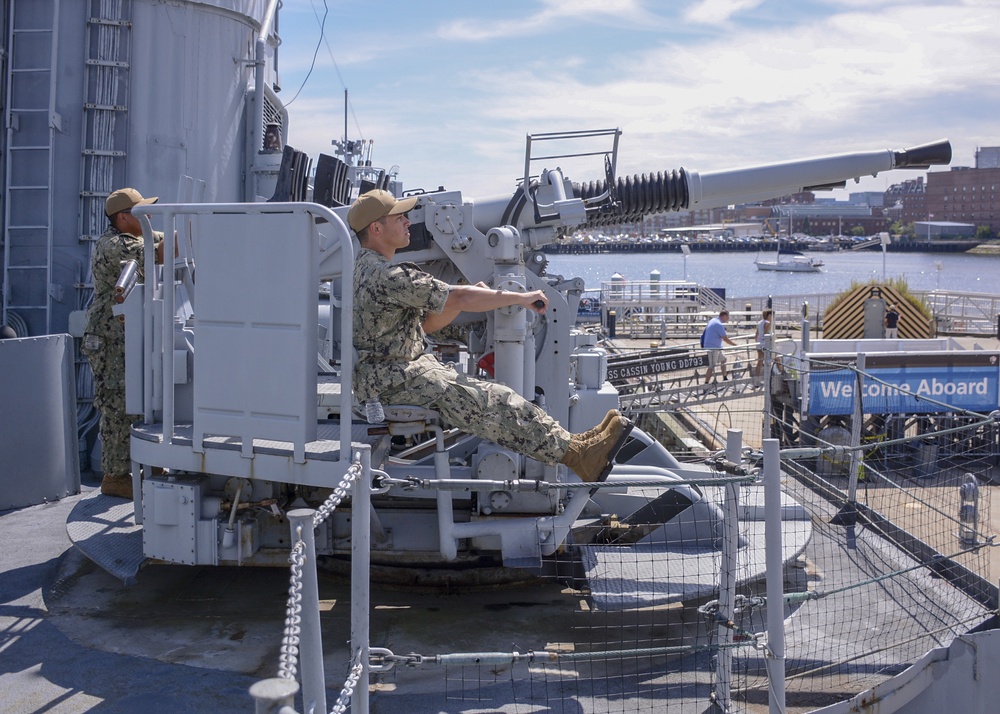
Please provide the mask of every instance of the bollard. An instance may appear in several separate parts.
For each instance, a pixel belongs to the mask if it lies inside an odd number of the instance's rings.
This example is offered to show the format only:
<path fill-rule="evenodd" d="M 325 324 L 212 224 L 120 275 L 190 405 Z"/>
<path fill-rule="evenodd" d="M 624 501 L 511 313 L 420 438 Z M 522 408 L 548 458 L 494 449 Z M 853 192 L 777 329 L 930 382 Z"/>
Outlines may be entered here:
<path fill-rule="evenodd" d="M 616 314 L 615 310 L 609 310 L 607 314 L 607 321 L 608 335 L 609 339 L 615 339 L 616 335 Z"/>
<path fill-rule="evenodd" d="M 249 692 L 255 703 L 255 714 L 277 714 L 285 707 L 294 707 L 294 699 L 299 689 L 298 681 L 281 678 L 270 678 L 256 682 L 250 687 Z"/>
<path fill-rule="evenodd" d="M 960 486 L 959 528 L 958 535 L 960 543 L 965 546 L 977 545 L 977 539 L 979 488 L 978 481 L 974 475 L 966 472 L 964 481 Z"/>

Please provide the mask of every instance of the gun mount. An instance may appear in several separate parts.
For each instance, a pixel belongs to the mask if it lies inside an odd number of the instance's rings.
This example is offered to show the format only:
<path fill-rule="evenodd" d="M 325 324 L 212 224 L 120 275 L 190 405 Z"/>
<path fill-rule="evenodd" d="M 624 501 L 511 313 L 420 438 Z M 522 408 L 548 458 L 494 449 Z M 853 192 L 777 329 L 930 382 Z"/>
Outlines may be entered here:
<path fill-rule="evenodd" d="M 387 485 L 373 497 L 373 537 L 379 561 L 400 564 L 495 559 L 508 566 L 542 568 L 574 532 L 577 544 L 601 531 L 605 515 L 662 513 L 662 523 L 643 523 L 643 539 L 714 548 L 722 515 L 715 501 L 685 481 L 712 478 L 709 466 L 681 464 L 661 444 L 637 429 L 620 455 L 609 481 L 677 483 L 656 496 L 632 486 L 595 493 L 561 486 L 576 479 L 564 466 L 546 466 L 432 420 L 434 416 L 404 405 L 402 420 L 372 429 L 357 420 L 351 392 L 353 237 L 345 224 L 347 207 L 275 201 L 249 204 L 158 203 L 136 210 L 149 236 L 155 219 L 166 238 L 165 255 L 174 254 L 173 276 L 154 267 L 152 246 L 147 244 L 145 282 L 124 295 L 128 351 L 127 399 L 145 419 L 131 431 L 137 520 L 143 522 L 145 555 L 173 562 L 261 564 L 283 561 L 286 527 L 280 516 L 295 503 L 320 504 L 349 466 L 354 449 L 370 451 L 372 467 L 385 470 Z M 586 185 L 573 184 L 560 167 L 549 164 L 532 179 L 531 161 L 559 161 L 561 156 L 527 157 L 521 184 L 511 197 L 467 201 L 459 190 L 424 193 L 411 213 L 411 246 L 396 255 L 449 282 L 485 283 L 509 290 L 544 290 L 550 306 L 542 318 L 519 308 L 465 316 L 465 370 L 473 372 L 490 356 L 494 378 L 539 403 L 571 432 L 584 432 L 620 401 L 607 376 L 607 355 L 594 336 L 575 328 L 583 280 L 548 274 L 539 247 L 580 226 L 669 210 L 724 205 L 835 183 L 896 168 L 943 163 L 951 154 L 947 141 L 906 150 L 853 153 L 701 174 L 686 170 L 616 179 L 618 129 L 577 135 L 614 141 L 610 151 L 573 153 L 603 157 L 605 179 Z M 337 512 L 320 540 L 323 554 L 346 555 L 350 550 L 348 517 Z M 189 527 L 177 528 L 178 503 Z M 394 435 L 409 440 L 402 450 L 391 442 Z M 440 485 L 453 480 L 458 495 Z M 386 404 L 389 418 L 401 410 Z"/>

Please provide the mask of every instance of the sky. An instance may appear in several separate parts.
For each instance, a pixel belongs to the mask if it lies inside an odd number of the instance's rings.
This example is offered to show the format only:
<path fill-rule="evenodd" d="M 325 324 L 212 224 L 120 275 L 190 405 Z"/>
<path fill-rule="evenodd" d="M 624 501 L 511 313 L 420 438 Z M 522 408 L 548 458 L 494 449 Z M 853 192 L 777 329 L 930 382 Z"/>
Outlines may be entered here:
<path fill-rule="evenodd" d="M 1000 145 L 1000 0 L 829 0 L 502 0 L 497 2 L 438 0 L 285 0 L 279 16 L 281 97 L 290 112 L 288 143 L 312 156 L 335 153 L 330 141 L 344 137 L 344 91 L 348 91 L 347 129 L 351 139 L 372 140 L 374 165 L 397 167 L 405 189 L 459 189 L 470 199 L 511 194 L 525 170 L 526 136 L 557 132 L 619 128 L 618 176 L 679 169 L 713 171 L 844 152 L 905 148 L 948 137 L 953 145 L 952 166 L 973 166 L 976 147 Z M 817 194 L 843 199 L 852 191 L 884 191 L 889 185 L 927 172 L 898 170 L 848 183 L 848 189 Z M 534 142 L 533 154 L 608 151 L 612 138 L 600 136 L 585 142 Z M 593 156 L 555 161 L 572 181 L 603 179 L 603 158 Z M 530 173 L 551 167 L 543 161 L 531 163 Z"/>

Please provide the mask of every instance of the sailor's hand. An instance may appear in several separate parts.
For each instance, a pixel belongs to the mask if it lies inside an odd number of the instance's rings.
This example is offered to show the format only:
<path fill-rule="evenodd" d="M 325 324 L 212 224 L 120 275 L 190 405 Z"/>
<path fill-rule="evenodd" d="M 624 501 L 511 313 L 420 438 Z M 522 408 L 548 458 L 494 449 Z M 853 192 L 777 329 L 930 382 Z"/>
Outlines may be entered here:
<path fill-rule="evenodd" d="M 548 300 L 544 292 L 540 290 L 525 293 L 522 303 L 525 307 L 539 314 L 545 314 L 548 304 Z"/>

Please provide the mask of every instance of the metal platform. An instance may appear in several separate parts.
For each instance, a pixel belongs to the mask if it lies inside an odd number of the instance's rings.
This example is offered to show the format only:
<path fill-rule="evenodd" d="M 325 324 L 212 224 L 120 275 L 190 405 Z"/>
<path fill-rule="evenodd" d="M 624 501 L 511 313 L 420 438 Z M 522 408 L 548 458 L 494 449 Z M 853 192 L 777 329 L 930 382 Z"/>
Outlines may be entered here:
<path fill-rule="evenodd" d="M 112 575 L 120 579 L 127 585 L 135 584 L 137 573 L 146 559 L 143 553 L 142 528 L 135 523 L 133 501 L 103 495 L 96 489 L 77 502 L 66 521 L 67 534 L 74 545 L 91 560 Z"/>

